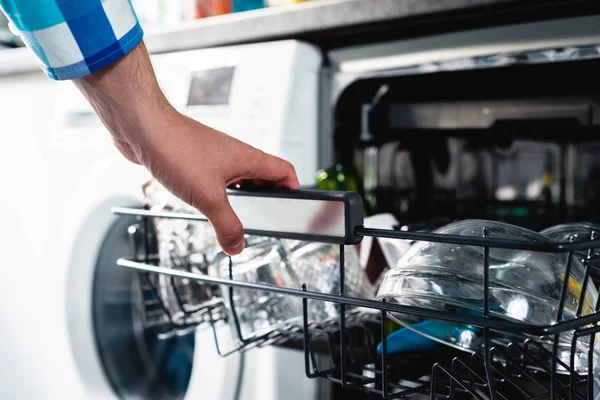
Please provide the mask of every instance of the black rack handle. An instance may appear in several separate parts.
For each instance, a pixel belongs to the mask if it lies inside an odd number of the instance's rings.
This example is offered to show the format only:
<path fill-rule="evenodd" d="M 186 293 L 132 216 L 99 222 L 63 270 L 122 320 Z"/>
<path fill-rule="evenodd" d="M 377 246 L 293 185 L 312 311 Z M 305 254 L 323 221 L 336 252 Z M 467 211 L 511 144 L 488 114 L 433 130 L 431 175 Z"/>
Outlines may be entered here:
<path fill-rule="evenodd" d="M 363 237 L 355 232 L 363 225 L 363 198 L 355 192 L 322 191 L 314 190 L 262 189 L 260 190 L 228 190 L 227 195 L 230 203 L 241 222 L 245 233 L 251 235 L 327 243 L 351 245 L 360 243 Z M 189 214 L 135 210 L 125 208 L 113 207 L 112 213 L 165 218 L 204 221 L 208 220 L 201 214 Z"/>
<path fill-rule="evenodd" d="M 363 225 L 363 204 L 362 197 L 356 192 L 322 191 L 314 190 L 296 190 L 279 189 L 254 191 L 242 190 L 229 190 L 227 194 L 232 207 L 240 219 L 246 233 L 253 235 L 350 245 L 359 243 L 363 237 L 355 234 L 356 228 Z"/>

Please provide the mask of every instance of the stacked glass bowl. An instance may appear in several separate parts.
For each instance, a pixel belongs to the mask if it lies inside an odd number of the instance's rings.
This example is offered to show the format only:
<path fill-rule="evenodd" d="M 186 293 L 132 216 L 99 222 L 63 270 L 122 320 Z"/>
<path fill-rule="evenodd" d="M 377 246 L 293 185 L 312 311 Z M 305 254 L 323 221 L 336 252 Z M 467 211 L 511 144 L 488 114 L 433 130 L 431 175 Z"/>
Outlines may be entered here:
<path fill-rule="evenodd" d="M 405 305 L 454 313 L 482 315 L 484 299 L 484 247 L 480 245 L 441 243 L 418 241 L 413 244 L 392 269 L 388 271 L 378 291 L 377 298 Z M 546 326 L 558 323 L 561 291 L 565 282 L 568 254 L 490 247 L 488 259 L 489 277 L 489 309 L 490 315 L 511 321 Z M 528 241 L 538 243 L 552 243 L 551 239 L 539 233 L 520 227 L 500 222 L 483 220 L 464 220 L 441 227 L 431 233 L 478 238 L 494 239 Z M 577 257 L 572 256 L 562 319 L 571 319 L 575 317 L 580 306 L 582 315 L 593 313 L 599 293 L 590 279 L 587 283 L 581 306 L 580 301 L 585 271 L 583 264 Z M 460 349 L 472 352 L 481 352 L 483 344 L 481 332 L 475 327 L 449 323 L 435 332 L 420 332 L 433 339 Z M 565 334 L 561 340 L 561 358 L 568 362 L 572 336 Z M 587 368 L 585 343 L 581 342 L 578 351 L 576 366 L 580 371 Z M 505 341 L 511 341 L 511 335 L 505 332 L 495 332 L 496 337 Z M 390 317 L 409 328 L 400 316 L 392 314 Z"/>

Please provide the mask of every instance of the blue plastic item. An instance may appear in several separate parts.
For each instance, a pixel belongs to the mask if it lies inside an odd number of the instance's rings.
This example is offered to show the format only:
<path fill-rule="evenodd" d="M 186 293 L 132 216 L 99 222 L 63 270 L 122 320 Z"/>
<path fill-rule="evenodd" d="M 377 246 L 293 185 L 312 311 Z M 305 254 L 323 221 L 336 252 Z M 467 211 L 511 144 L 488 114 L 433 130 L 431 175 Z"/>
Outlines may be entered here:
<path fill-rule="evenodd" d="M 389 335 L 387 340 L 388 354 L 412 351 L 426 351 L 431 350 L 441 345 L 441 343 L 422 335 L 424 334 L 437 338 L 446 338 L 451 337 L 458 338 L 463 331 L 480 332 L 479 328 L 473 326 L 434 320 L 426 320 L 410 326 L 418 332 L 405 327 L 398 330 Z M 483 316 L 482 311 L 459 307 L 455 309 L 458 314 L 464 314 L 474 316 Z M 382 353 L 382 343 L 378 343 L 377 350 L 378 355 Z M 507 343 L 511 341 L 507 338 L 503 338 Z M 483 305 L 474 304 L 475 307 Z"/>
<path fill-rule="evenodd" d="M 440 345 L 438 342 L 428 338 L 412 330 L 405 327 L 398 330 L 389 335 L 387 339 L 387 353 L 391 354 L 410 351 L 425 351 L 434 349 Z M 429 331 L 433 329 L 435 331 L 440 323 L 434 320 L 427 320 L 413 325 L 414 328 L 418 328 L 421 330 Z M 379 343 L 377 347 L 377 353 L 382 354 L 382 343 Z"/>
<path fill-rule="evenodd" d="M 429 337 L 439 338 L 441 340 L 451 340 L 457 344 L 463 340 L 463 335 L 468 333 L 465 338 L 473 342 L 468 344 L 464 342 L 462 347 L 466 349 L 477 343 L 477 348 L 480 344 L 480 340 L 482 340 L 481 329 L 475 326 L 434 320 L 426 320 L 411 325 L 411 329 L 404 327 L 389 335 L 387 339 L 388 345 L 388 354 L 412 351 L 426 351 L 434 349 L 442 344 L 436 340 L 430 339 Z M 457 308 L 456 312 L 460 314 L 465 314 L 475 316 L 480 316 L 483 314 L 479 311 L 466 308 Z M 495 339 L 507 343 L 514 341 L 507 337 L 500 337 Z M 382 351 L 382 343 L 378 343 L 377 352 L 380 355 Z"/>
<path fill-rule="evenodd" d="M 260 9 L 265 7 L 265 0 L 233 0 L 232 2 L 233 8 L 233 12 L 242 12 L 251 10 Z"/>
<path fill-rule="evenodd" d="M 391 354 L 410 351 L 425 351 L 432 350 L 441 345 L 438 341 L 429 338 L 423 335 L 439 338 L 459 338 L 464 331 L 478 332 L 478 328 L 470 326 L 433 320 L 426 320 L 421 322 L 411 325 L 411 329 L 404 327 L 388 336 L 388 354 Z M 377 349 L 379 355 L 382 351 L 382 343 L 379 343 Z"/>

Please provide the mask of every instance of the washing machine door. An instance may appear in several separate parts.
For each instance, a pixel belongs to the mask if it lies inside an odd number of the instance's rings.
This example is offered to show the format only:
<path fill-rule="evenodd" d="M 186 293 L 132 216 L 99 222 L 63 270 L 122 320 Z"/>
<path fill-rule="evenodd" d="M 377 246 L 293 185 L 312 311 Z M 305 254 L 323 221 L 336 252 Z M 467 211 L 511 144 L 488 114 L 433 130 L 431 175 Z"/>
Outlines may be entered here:
<path fill-rule="evenodd" d="M 168 339 L 158 339 L 159 327 L 145 327 L 143 321 L 143 304 L 144 300 L 143 285 L 140 284 L 141 276 L 130 270 L 116 266 L 116 261 L 121 257 L 131 256 L 132 251 L 131 236 L 127 230 L 137 222 L 133 217 L 124 216 L 118 218 L 109 229 L 98 255 L 92 287 L 92 318 L 98 353 L 108 379 L 118 397 L 124 399 L 183 399 L 186 394 L 192 373 L 195 345 L 195 336 L 194 332 L 181 336 L 174 336 Z"/>
<path fill-rule="evenodd" d="M 147 327 L 143 321 L 144 301 L 148 300 L 148 282 L 138 273 L 130 269 L 117 266 L 117 260 L 122 257 L 130 257 L 133 252 L 132 240 L 143 240 L 141 236 L 132 235 L 132 228 L 139 229 L 139 221 L 130 216 L 119 216 L 110 227 L 99 250 L 92 285 L 92 309 L 93 329 L 98 355 L 105 375 L 117 397 L 123 399 L 165 400 L 186 399 L 213 399 L 254 400 L 263 396 L 248 396 L 254 382 L 246 382 L 245 395 L 242 395 L 242 379 L 245 364 L 239 355 L 223 358 L 217 354 L 211 331 L 207 328 L 164 339 L 159 333 L 164 332 L 164 326 Z M 156 253 L 156 241 L 149 242 L 150 253 Z"/>

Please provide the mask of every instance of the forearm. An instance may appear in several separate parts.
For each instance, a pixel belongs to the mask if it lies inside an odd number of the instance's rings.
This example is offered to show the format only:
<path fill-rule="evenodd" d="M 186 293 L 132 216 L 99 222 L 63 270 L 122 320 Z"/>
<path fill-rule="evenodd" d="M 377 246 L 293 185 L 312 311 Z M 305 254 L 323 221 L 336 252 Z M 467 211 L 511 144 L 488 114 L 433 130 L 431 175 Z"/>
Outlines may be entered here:
<path fill-rule="evenodd" d="M 230 185 L 244 181 L 297 189 L 299 185 L 293 166 L 285 161 L 265 153 L 183 115 L 172 107 L 160 89 L 146 49 L 141 40 L 143 33 L 128 0 L 117 0 L 90 3 L 93 7 L 82 7 L 81 0 L 66 0 L 42 2 L 41 6 L 30 0 L 0 0 L 0 6 L 17 26 L 29 47 L 35 52 L 48 76 L 54 79 L 74 79 L 77 86 L 87 99 L 110 133 L 117 149 L 130 161 L 142 165 L 171 192 L 206 215 L 215 230 L 220 246 L 230 254 L 238 254 L 245 244 L 242 226 L 230 205 L 225 190 Z"/>
<path fill-rule="evenodd" d="M 74 82 L 90 103 L 99 117 L 107 128 L 120 151 L 132 162 L 144 164 L 142 148 L 150 145 L 150 132 L 155 135 L 163 130 L 158 127 L 165 119 L 176 113 L 160 89 L 145 45 L 142 41 L 137 47 L 120 60 L 98 72 L 76 80 Z"/>

